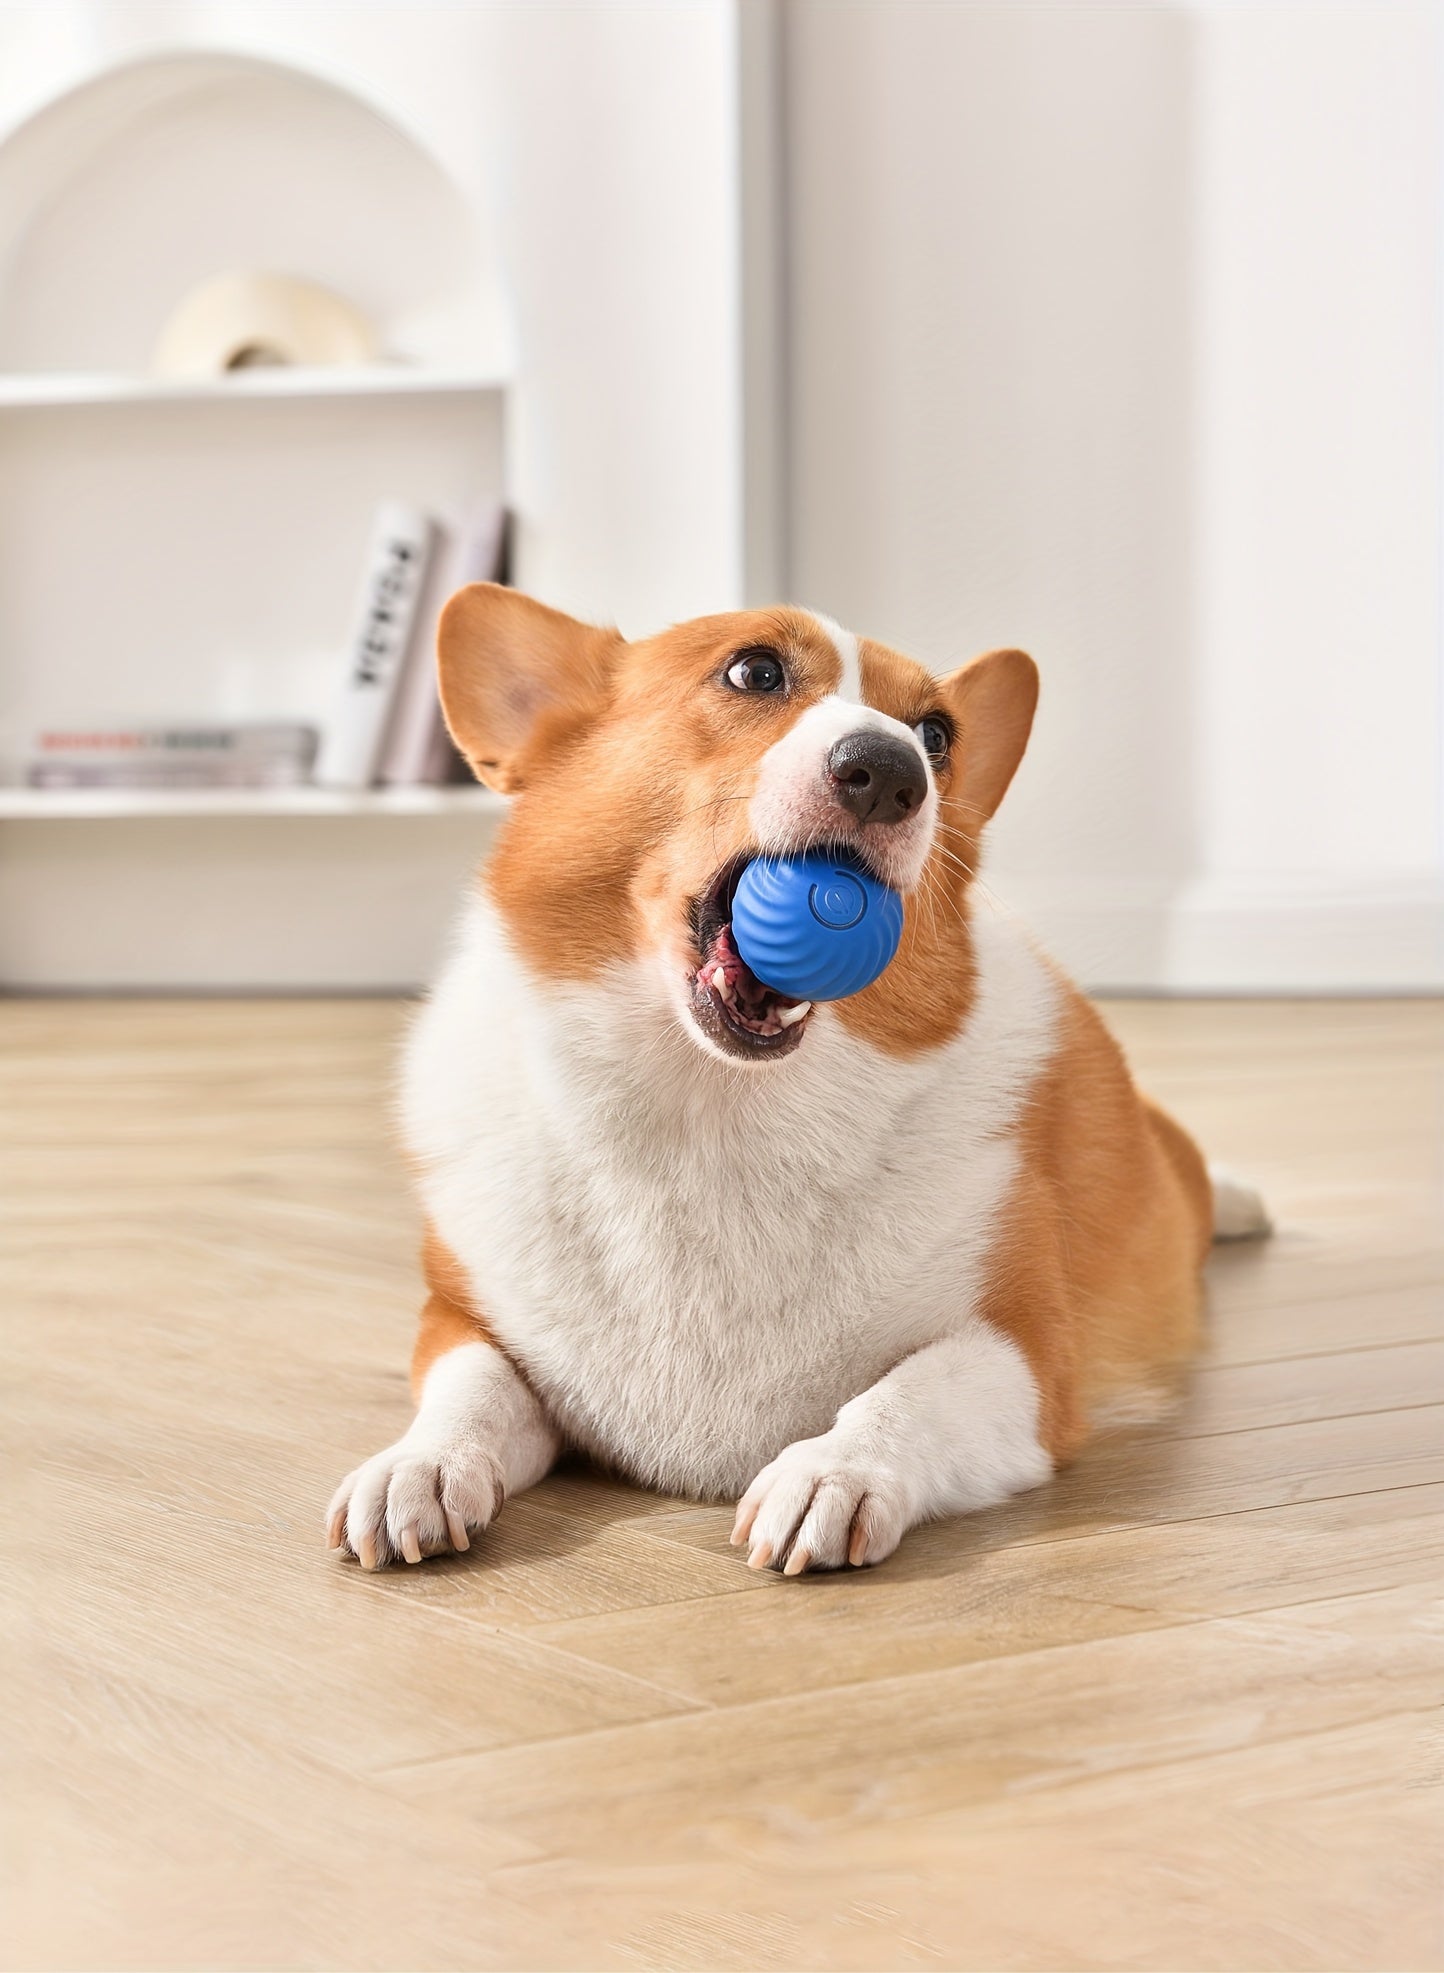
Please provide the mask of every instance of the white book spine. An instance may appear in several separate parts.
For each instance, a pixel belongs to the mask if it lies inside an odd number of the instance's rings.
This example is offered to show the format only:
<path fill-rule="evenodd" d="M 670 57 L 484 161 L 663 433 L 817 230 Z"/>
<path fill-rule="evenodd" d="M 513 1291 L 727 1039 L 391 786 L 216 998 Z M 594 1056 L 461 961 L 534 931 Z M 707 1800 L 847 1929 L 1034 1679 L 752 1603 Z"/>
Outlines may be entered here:
<path fill-rule="evenodd" d="M 403 676 L 381 758 L 380 781 L 389 786 L 428 784 L 444 780 L 447 765 L 454 757 L 438 697 L 436 643 L 440 615 L 451 594 L 470 583 L 495 579 L 501 574 L 505 543 L 505 509 L 498 503 L 488 503 L 446 529 L 447 545 L 437 551 L 423 601 L 417 613 Z"/>
<path fill-rule="evenodd" d="M 374 781 L 387 723 L 426 578 L 432 550 L 433 524 L 423 512 L 401 503 L 386 502 L 377 511 L 347 663 L 344 688 L 321 741 L 314 779 L 321 786 L 362 789 Z"/>

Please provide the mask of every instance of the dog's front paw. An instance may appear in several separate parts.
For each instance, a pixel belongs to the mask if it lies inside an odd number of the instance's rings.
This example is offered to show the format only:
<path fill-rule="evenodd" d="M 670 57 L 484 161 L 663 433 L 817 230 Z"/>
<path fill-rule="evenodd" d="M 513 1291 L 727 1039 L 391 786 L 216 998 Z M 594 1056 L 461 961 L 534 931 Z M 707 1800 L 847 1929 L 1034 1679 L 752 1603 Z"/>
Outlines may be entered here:
<path fill-rule="evenodd" d="M 437 1448 L 402 1440 L 358 1467 L 339 1487 L 328 1509 L 327 1538 L 330 1548 L 348 1547 L 366 1570 L 375 1569 L 399 1558 L 415 1564 L 425 1556 L 469 1549 L 471 1535 L 485 1528 L 500 1510 L 506 1495 L 499 1463 L 489 1451 L 474 1442 Z"/>
<path fill-rule="evenodd" d="M 734 1546 L 747 1542 L 749 1568 L 772 1568 L 792 1577 L 808 1570 L 877 1564 L 893 1552 L 914 1518 L 898 1473 L 847 1448 L 834 1432 L 790 1445 L 755 1478 L 740 1501 L 731 1540 Z"/>

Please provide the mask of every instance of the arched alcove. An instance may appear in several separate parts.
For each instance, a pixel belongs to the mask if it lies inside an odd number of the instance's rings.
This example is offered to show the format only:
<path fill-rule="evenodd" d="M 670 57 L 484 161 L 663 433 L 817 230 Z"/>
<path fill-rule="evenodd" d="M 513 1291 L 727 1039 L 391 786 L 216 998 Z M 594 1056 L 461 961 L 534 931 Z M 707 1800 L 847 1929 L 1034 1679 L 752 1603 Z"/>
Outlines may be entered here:
<path fill-rule="evenodd" d="M 148 58 L 110 69 L 49 104 L 0 143 L 0 372 L 145 372 L 165 318 L 186 293 L 218 273 L 258 270 L 300 274 L 337 291 L 371 318 L 386 354 L 408 362 L 496 370 L 502 360 L 496 269 L 481 249 L 476 216 L 440 167 L 413 138 L 367 103 L 327 80 L 272 62 L 234 54 L 190 53 Z"/>

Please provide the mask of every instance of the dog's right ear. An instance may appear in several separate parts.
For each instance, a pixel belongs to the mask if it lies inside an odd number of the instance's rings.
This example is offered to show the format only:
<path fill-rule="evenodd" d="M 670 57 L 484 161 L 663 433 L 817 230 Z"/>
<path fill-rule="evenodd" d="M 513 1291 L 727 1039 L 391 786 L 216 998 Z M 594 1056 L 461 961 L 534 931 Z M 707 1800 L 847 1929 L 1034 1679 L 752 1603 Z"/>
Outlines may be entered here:
<path fill-rule="evenodd" d="M 517 591 L 482 582 L 457 591 L 442 611 L 438 633 L 439 690 L 448 729 L 480 780 L 499 792 L 513 794 L 525 786 L 528 765 L 554 739 L 605 700 L 623 641 L 618 631 L 590 627 Z"/>
<path fill-rule="evenodd" d="M 1030 733 L 1038 699 L 1039 679 L 1036 663 L 1025 652 L 1002 648 L 976 658 L 939 682 L 939 695 L 956 722 L 962 771 L 953 795 L 964 804 L 971 829 L 978 830 L 996 811 L 1022 758 Z"/>

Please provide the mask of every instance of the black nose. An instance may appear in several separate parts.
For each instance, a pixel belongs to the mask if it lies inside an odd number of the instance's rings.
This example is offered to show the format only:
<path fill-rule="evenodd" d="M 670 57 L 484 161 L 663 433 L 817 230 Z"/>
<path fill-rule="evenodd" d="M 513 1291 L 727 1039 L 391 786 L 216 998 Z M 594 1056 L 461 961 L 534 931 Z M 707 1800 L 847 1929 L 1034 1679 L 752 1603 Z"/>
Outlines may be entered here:
<path fill-rule="evenodd" d="M 924 800 L 927 788 L 926 771 L 917 750 L 898 738 L 874 731 L 861 730 L 842 737 L 832 748 L 827 763 L 839 800 L 859 821 L 892 824 L 904 821 Z"/>

